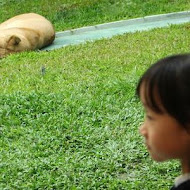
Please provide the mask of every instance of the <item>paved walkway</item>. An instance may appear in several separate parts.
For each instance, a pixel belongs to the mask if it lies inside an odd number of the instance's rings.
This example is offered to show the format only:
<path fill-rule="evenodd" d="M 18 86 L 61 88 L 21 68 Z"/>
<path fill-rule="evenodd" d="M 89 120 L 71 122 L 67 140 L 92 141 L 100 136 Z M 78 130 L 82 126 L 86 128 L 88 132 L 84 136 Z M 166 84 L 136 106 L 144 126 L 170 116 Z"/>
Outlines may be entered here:
<path fill-rule="evenodd" d="M 59 48 L 70 45 L 78 44 L 83 43 L 87 41 L 91 41 L 100 39 L 105 38 L 110 38 L 113 36 L 131 32 L 147 30 L 154 29 L 152 28 L 166 27 L 172 24 L 180 24 L 190 22 L 190 11 L 183 11 L 185 12 L 180 12 L 165 14 L 149 16 L 144 17 L 140 18 L 127 20 L 123 20 L 115 22 L 108 23 L 92 26 L 75 29 L 61 32 L 57 32 L 55 40 L 52 45 L 49 46 L 41 50 L 51 50 Z"/>

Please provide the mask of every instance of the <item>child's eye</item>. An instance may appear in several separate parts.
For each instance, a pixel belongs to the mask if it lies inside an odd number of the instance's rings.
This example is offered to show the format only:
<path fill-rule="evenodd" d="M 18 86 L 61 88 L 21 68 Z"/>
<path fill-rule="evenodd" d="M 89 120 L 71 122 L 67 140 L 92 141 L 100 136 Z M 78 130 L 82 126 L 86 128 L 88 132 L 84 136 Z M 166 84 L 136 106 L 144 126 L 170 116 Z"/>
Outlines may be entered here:
<path fill-rule="evenodd" d="M 144 117 L 145 117 L 149 120 L 153 120 L 154 119 L 152 115 L 151 113 L 150 115 L 149 109 L 148 111 L 145 107 L 144 112 Z"/>
<path fill-rule="evenodd" d="M 153 120 L 153 117 L 150 115 L 146 115 L 147 119 L 152 120 Z"/>

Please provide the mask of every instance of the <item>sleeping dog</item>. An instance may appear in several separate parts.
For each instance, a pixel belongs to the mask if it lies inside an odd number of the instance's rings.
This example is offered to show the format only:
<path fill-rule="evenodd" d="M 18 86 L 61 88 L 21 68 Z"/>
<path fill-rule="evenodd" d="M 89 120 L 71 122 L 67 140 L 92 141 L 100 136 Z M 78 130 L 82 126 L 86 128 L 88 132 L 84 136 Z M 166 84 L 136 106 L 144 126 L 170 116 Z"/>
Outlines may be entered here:
<path fill-rule="evenodd" d="M 28 51 L 32 50 L 41 49 L 41 48 L 49 45 L 54 41 L 55 37 L 55 32 L 52 24 L 44 17 L 40 15 L 33 13 L 28 13 L 26 14 L 22 14 L 14 17 L 0 24 L 0 58 L 7 56 L 8 54 L 15 53 L 23 51 Z"/>

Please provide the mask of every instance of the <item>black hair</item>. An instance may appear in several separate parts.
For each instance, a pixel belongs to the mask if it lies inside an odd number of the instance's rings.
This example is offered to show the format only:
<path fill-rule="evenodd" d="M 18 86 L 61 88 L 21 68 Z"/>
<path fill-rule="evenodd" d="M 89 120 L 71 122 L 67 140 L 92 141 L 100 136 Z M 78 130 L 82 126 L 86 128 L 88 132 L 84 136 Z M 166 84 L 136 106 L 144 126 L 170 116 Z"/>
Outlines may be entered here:
<path fill-rule="evenodd" d="M 175 55 L 164 58 L 158 61 L 151 66 L 144 74 L 140 79 L 137 86 L 136 90 L 136 94 L 140 97 L 140 89 L 143 84 L 145 94 L 144 95 L 147 106 L 151 109 L 157 113 L 164 114 L 162 113 L 166 112 L 177 120 L 181 124 L 184 126 L 190 121 L 190 54 L 178 54 L 180 55 Z M 158 95 L 156 100 L 155 93 Z M 159 97 L 159 102 L 157 101 Z"/>

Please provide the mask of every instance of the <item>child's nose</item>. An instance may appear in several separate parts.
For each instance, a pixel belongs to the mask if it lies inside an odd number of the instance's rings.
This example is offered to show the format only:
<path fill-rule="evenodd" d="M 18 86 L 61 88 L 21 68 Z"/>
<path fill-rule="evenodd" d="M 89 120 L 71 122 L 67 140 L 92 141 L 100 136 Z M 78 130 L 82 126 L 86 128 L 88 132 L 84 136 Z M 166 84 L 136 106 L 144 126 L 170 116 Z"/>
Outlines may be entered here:
<path fill-rule="evenodd" d="M 142 136 L 146 137 L 147 135 L 145 123 L 144 123 L 140 126 L 139 131 L 139 132 Z"/>

